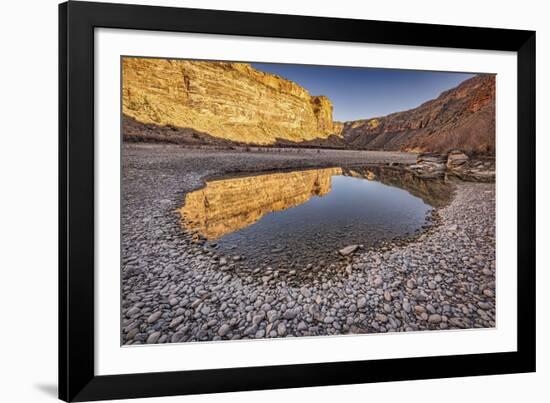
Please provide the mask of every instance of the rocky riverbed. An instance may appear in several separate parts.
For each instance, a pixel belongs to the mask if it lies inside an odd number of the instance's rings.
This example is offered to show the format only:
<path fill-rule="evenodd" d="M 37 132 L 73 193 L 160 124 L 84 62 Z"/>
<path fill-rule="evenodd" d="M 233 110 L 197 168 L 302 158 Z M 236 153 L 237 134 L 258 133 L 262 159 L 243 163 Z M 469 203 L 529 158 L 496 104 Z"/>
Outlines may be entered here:
<path fill-rule="evenodd" d="M 376 248 L 357 248 L 335 263 L 316 262 L 301 270 L 251 268 L 239 260 L 238 251 L 230 258 L 217 256 L 216 251 L 196 243 L 182 230 L 176 209 L 181 207 L 185 194 L 202 186 L 204 178 L 237 171 L 250 172 L 295 168 L 341 166 L 363 164 L 415 164 L 417 155 L 394 152 L 290 150 L 263 152 L 257 151 L 195 150 L 174 146 L 146 145 L 124 145 L 122 163 L 122 262 L 121 281 L 122 297 L 121 344 L 137 344 L 275 337 L 327 335 L 378 332 L 491 327 L 495 327 L 495 184 L 456 181 L 454 197 L 450 203 L 436 210 L 435 224 L 411 239 L 388 241 Z"/>

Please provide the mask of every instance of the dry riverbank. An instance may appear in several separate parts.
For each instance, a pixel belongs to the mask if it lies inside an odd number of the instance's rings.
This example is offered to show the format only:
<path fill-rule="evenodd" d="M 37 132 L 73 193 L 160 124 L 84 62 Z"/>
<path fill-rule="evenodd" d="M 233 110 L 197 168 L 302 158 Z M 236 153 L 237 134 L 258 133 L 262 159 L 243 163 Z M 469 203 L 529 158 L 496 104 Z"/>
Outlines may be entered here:
<path fill-rule="evenodd" d="M 346 166 L 365 164 L 415 164 L 416 155 L 396 152 L 290 150 L 259 152 L 193 150 L 171 145 L 124 145 L 122 163 L 122 319 L 121 340 L 123 344 L 158 343 L 208 340 L 316 335 L 494 326 L 495 185 L 491 184 L 457 182 L 455 196 L 451 203 L 438 210 L 438 225 L 411 242 L 365 250 L 341 259 L 340 263 L 321 268 L 314 266 L 299 274 L 290 271 L 238 270 L 239 262 L 219 259 L 214 252 L 194 243 L 182 233 L 176 209 L 181 207 L 186 193 L 200 187 L 203 178 L 231 172 L 252 172 L 294 168 Z"/>

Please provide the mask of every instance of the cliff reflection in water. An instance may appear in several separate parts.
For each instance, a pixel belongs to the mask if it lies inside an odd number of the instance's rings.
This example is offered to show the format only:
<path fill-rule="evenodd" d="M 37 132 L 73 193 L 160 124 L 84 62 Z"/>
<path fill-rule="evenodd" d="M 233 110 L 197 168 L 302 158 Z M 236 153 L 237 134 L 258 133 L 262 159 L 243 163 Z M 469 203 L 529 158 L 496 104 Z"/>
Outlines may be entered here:
<path fill-rule="evenodd" d="M 440 207 L 448 201 L 452 193 L 449 184 L 443 180 L 429 180 L 418 177 L 413 173 L 396 167 L 380 166 L 352 168 L 329 168 L 298 171 L 273 173 L 208 181 L 205 187 L 186 195 L 184 206 L 180 210 L 183 224 L 186 229 L 209 240 L 214 240 L 252 225 L 271 213 L 285 210 L 302 205 L 315 196 L 323 197 L 332 191 L 332 178 L 337 175 L 364 179 L 403 189 L 411 196 L 419 198 L 427 205 L 434 207 Z M 387 216 L 400 220 L 400 215 L 387 211 Z M 375 209 L 374 205 L 365 197 L 366 208 Z M 361 219 L 366 213 L 358 211 L 357 218 Z M 359 193 L 348 193 L 346 197 L 356 197 Z M 339 209 L 337 204 L 330 212 L 330 216 L 335 214 L 332 210 Z M 341 213 L 349 215 L 350 210 Z M 380 212 L 370 211 L 371 215 Z M 386 203 L 380 203 L 382 209 Z M 325 218 L 326 214 L 319 217 Z M 374 188 L 369 192 L 375 192 Z"/>
<path fill-rule="evenodd" d="M 314 196 L 323 196 L 330 192 L 332 175 L 342 175 L 342 168 L 327 168 L 322 169 L 266 174 L 261 175 L 209 181 L 204 188 L 187 194 L 184 206 L 179 210 L 185 227 L 195 233 L 199 233 L 208 240 L 215 240 L 227 234 L 244 228 L 256 222 L 269 213 L 288 209 L 303 204 Z"/>
<path fill-rule="evenodd" d="M 450 183 L 443 177 L 427 179 L 419 176 L 412 171 L 390 166 L 368 166 L 370 167 L 346 168 L 342 170 L 342 175 L 363 178 L 373 181 L 377 181 L 386 185 L 404 189 L 412 195 L 421 199 L 426 203 L 433 207 L 442 207 L 448 203 L 452 196 L 453 189 Z"/>

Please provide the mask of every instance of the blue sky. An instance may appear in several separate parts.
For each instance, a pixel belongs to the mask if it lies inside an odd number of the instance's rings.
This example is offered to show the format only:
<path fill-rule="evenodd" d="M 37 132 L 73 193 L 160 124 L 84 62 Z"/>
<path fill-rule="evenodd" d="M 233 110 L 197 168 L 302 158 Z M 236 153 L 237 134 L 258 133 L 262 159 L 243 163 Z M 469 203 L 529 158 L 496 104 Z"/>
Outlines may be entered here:
<path fill-rule="evenodd" d="M 333 120 L 346 121 L 376 117 L 416 107 L 426 101 L 437 97 L 440 93 L 457 85 L 476 74 L 423 71 L 322 66 L 259 63 L 251 63 L 255 68 L 262 71 L 276 74 L 293 81 L 307 89 L 311 95 L 324 95 L 330 98 L 334 106 Z"/>

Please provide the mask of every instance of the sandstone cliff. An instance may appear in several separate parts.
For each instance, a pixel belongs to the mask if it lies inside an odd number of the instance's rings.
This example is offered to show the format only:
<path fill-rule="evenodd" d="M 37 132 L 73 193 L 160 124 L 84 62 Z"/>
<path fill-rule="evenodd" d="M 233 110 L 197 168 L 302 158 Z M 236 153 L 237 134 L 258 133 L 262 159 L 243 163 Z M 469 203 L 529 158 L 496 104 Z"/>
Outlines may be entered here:
<path fill-rule="evenodd" d="M 208 62 L 124 57 L 122 63 L 123 97 L 122 106 L 125 122 L 131 126 L 148 125 L 153 131 L 168 128 L 192 130 L 195 139 L 205 135 L 213 138 L 251 144 L 273 144 L 279 139 L 296 142 L 326 138 L 342 127 L 332 124 L 332 105 L 329 99 L 323 96 L 312 96 L 298 84 L 275 75 L 261 72 L 244 63 Z"/>
<path fill-rule="evenodd" d="M 461 149 L 470 153 L 495 154 L 495 75 L 478 75 L 443 93 L 436 99 L 429 101 L 414 109 L 377 118 L 348 122 L 344 123 L 343 134 L 345 144 L 350 147 L 374 150 L 399 150 L 421 152 L 446 152 L 453 149 Z"/>

